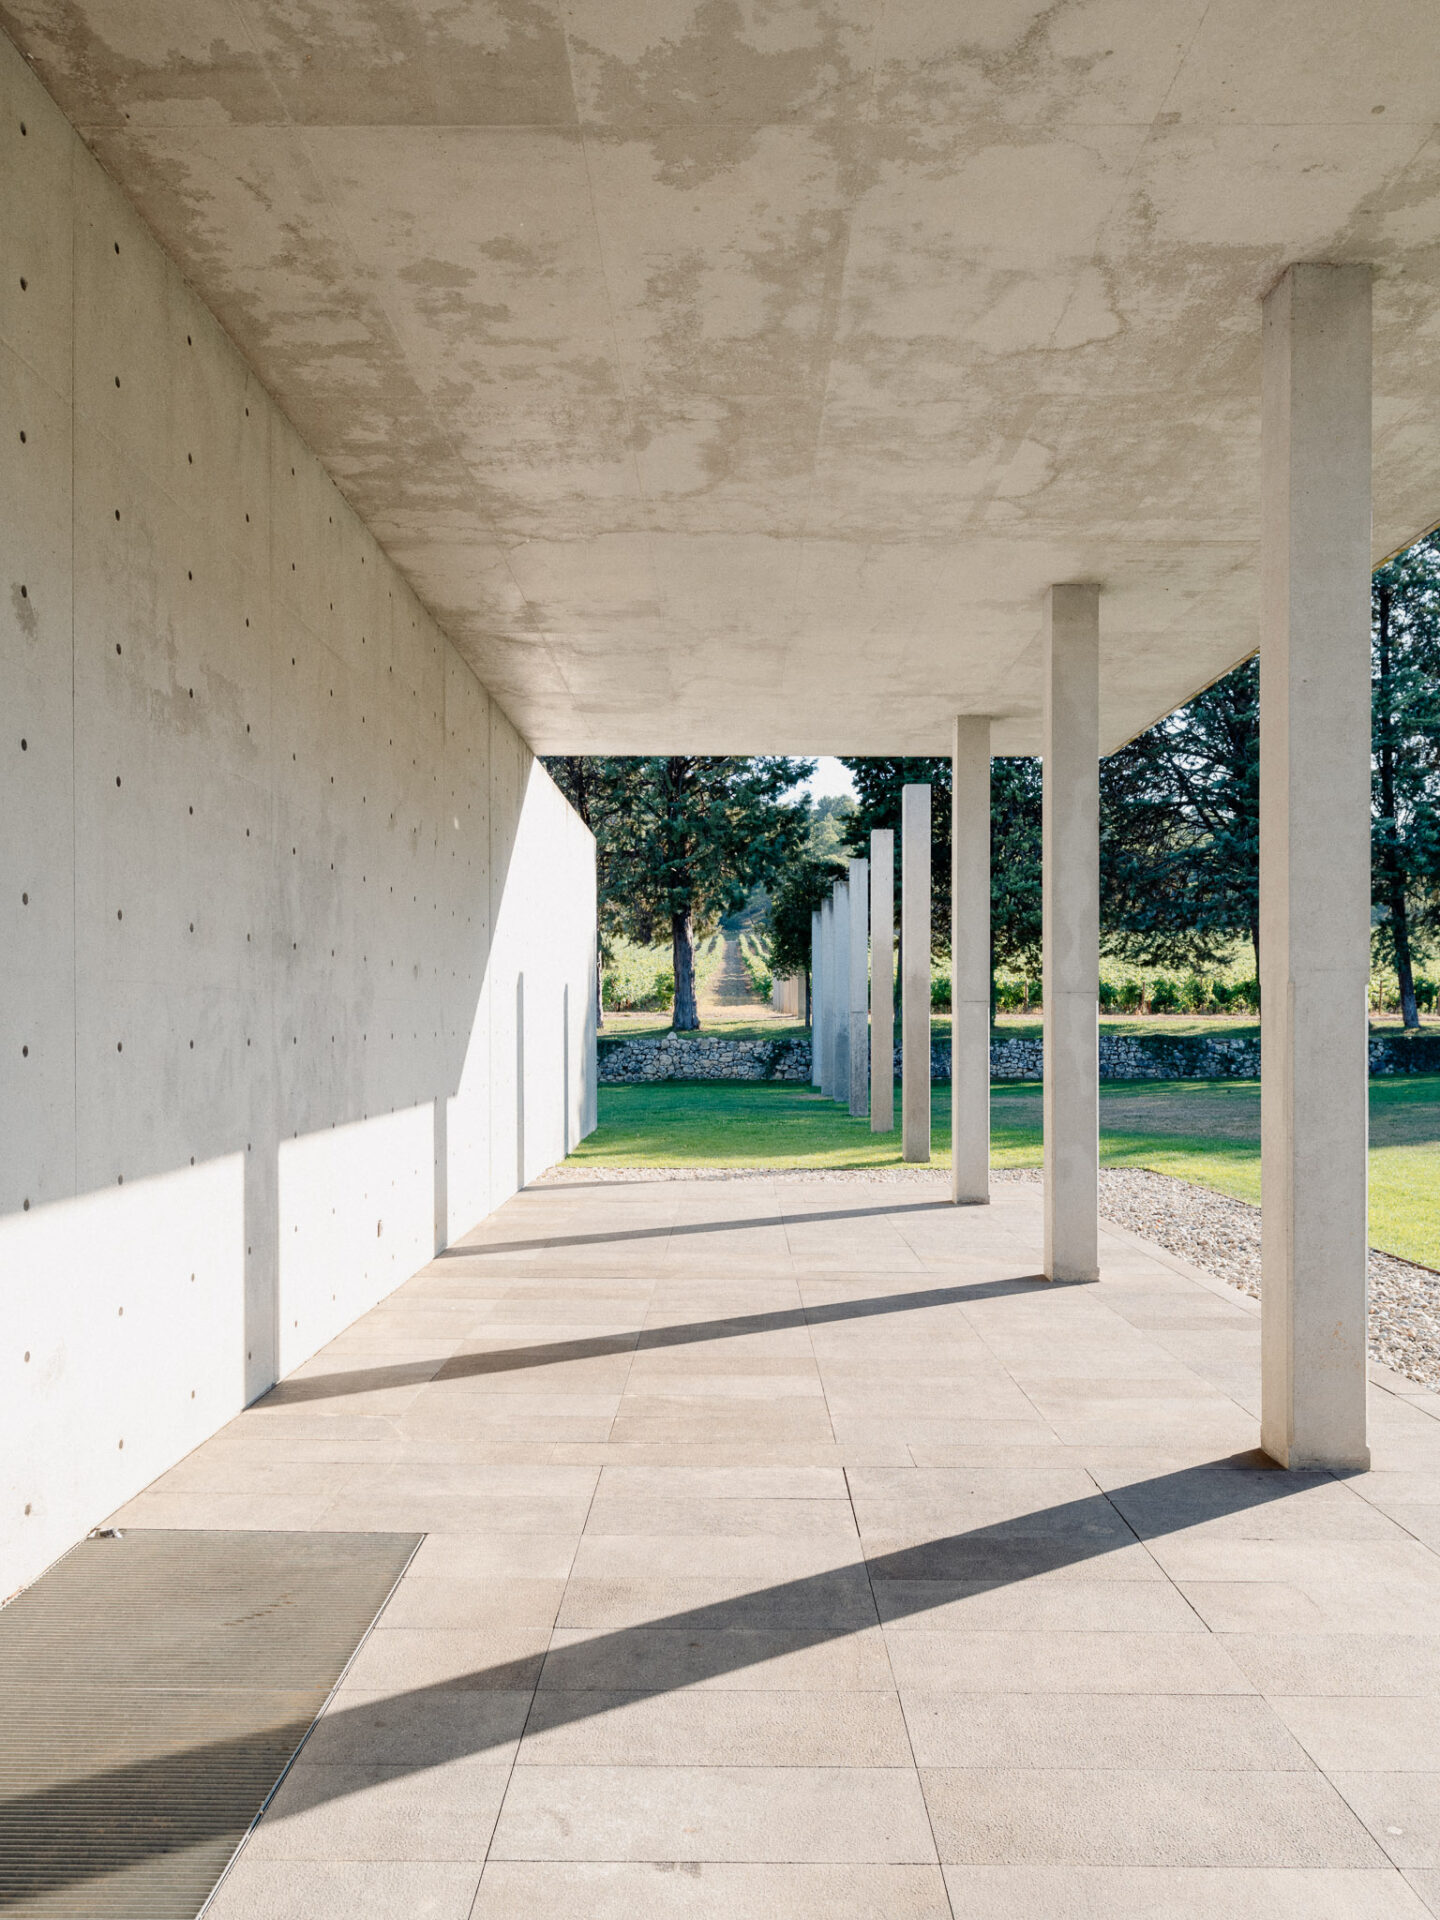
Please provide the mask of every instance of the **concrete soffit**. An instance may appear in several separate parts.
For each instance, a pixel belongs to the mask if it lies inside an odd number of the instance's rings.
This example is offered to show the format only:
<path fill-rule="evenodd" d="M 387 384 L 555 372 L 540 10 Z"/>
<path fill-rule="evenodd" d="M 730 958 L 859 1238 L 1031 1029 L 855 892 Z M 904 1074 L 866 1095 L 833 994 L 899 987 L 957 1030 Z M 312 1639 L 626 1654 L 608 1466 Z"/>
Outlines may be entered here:
<path fill-rule="evenodd" d="M 491 0 L 457 11 L 345 0 L 298 15 L 275 0 L 210 0 L 157 14 L 118 0 L 3 0 L 0 22 L 519 730 L 540 751 L 944 752 L 954 712 L 992 713 L 998 753 L 1038 749 L 1043 590 L 1056 579 L 1103 581 L 1101 745 L 1109 751 L 1255 650 L 1259 500 L 1259 298 L 1293 260 L 1371 263 L 1375 273 L 1375 558 L 1435 526 L 1440 502 L 1440 67 L 1416 54 L 1434 38 L 1431 0 L 1319 0 L 1302 10 L 1155 0 L 990 0 L 953 12 L 908 0 L 793 0 L 764 11 L 727 0 L 669 0 L 644 11 L 587 0 Z"/>

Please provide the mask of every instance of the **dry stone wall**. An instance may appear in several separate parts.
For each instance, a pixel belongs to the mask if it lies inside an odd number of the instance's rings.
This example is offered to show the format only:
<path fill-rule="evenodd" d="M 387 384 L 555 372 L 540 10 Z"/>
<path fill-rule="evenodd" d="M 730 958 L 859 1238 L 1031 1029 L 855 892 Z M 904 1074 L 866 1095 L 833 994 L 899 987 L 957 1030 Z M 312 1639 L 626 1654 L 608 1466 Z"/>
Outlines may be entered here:
<path fill-rule="evenodd" d="M 811 1071 L 810 1039 L 732 1040 L 714 1034 L 667 1034 L 627 1040 L 614 1038 L 601 1041 L 599 1077 L 603 1084 L 630 1084 L 678 1079 L 691 1080 L 809 1082 Z M 1242 1034 L 1146 1036 L 1102 1033 L 1099 1040 L 1100 1078 L 1108 1081 L 1257 1078 L 1260 1072 L 1260 1044 L 1257 1036 Z M 1405 1037 L 1372 1036 L 1369 1046 L 1372 1075 L 1440 1072 L 1440 1034 Z M 1007 1036 L 991 1041 L 991 1077 L 1001 1081 L 1039 1081 L 1043 1075 L 1043 1042 L 1039 1037 Z M 932 1044 L 931 1079 L 946 1083 L 950 1077 L 950 1047 L 945 1040 Z M 902 1052 L 897 1045 L 894 1065 L 900 1070 Z"/>

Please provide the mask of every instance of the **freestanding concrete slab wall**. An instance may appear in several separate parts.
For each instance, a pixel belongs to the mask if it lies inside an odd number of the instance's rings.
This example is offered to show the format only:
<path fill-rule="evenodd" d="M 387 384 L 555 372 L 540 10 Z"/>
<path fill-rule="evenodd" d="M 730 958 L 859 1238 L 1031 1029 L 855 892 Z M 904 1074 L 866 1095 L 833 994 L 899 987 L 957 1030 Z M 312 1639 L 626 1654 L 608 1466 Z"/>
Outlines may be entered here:
<path fill-rule="evenodd" d="M 12 49 L 0 38 L 0 537 L 4 984 L 0 1024 L 0 1595 L 14 1588 L 594 1127 L 594 842 L 496 705 L 391 567 L 326 475 Z"/>

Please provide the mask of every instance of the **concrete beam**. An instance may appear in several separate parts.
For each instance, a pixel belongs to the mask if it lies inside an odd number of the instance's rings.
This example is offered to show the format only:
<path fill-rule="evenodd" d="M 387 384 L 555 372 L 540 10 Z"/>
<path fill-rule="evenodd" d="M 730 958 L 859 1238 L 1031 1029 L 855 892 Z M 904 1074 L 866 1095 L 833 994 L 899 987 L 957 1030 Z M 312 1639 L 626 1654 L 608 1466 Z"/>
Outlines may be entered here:
<path fill-rule="evenodd" d="M 1261 842 L 1262 1114 L 1262 1445 L 1274 1459 L 1289 1467 L 1367 1467 L 1367 982 L 1370 947 L 1370 647 L 1371 281 L 1368 267 L 1297 265 L 1287 272 L 1264 303 L 1262 402 Z"/>
<path fill-rule="evenodd" d="M 931 1156 L 930 1119 L 931 1079 L 930 1067 L 931 793 L 929 785 L 913 784 L 902 787 L 902 937 L 901 941 L 902 1001 L 902 1156 L 906 1163 L 928 1163 Z"/>
<path fill-rule="evenodd" d="M 870 906 L 871 928 L 870 1014 L 870 1116 L 872 1132 L 887 1133 L 895 1131 L 894 1038 L 894 836 L 892 830 L 874 830 L 870 838 Z"/>
<path fill-rule="evenodd" d="M 990 790 L 990 720 L 983 716 L 956 716 L 952 760 L 952 1016 L 952 1199 L 958 1204 L 987 1204 L 990 1196 Z"/>
<path fill-rule="evenodd" d="M 1053 585 L 1048 593 L 1043 648 L 1044 703 L 1043 714 L 1042 942 L 1043 952 L 1045 1240 L 1043 1266 L 1047 1279 L 1090 1282 L 1098 1278 L 1098 917 L 1099 588 L 1088 584 Z"/>

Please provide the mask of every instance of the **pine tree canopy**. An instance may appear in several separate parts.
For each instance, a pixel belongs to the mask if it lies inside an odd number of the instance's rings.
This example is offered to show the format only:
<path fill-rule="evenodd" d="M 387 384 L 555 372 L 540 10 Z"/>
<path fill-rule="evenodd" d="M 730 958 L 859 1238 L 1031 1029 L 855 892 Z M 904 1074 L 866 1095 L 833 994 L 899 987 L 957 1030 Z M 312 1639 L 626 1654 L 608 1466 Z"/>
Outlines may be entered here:
<path fill-rule="evenodd" d="M 1404 1025 L 1418 1025 L 1412 948 L 1417 938 L 1440 934 L 1440 533 L 1433 533 L 1376 571 L 1372 580 L 1372 694 L 1374 749 L 1372 768 L 1372 897 L 1376 911 L 1375 943 L 1380 957 L 1396 968 Z"/>
<path fill-rule="evenodd" d="M 814 762 L 787 756 L 692 756 L 546 758 L 545 765 L 596 835 L 602 939 L 617 933 L 647 944 L 659 938 L 671 939 L 675 963 L 675 1028 L 684 1031 L 698 1026 L 693 984 L 693 941 L 744 904 L 756 885 L 772 883 L 803 848 L 810 824 L 805 800 L 785 798 L 813 770 Z"/>

